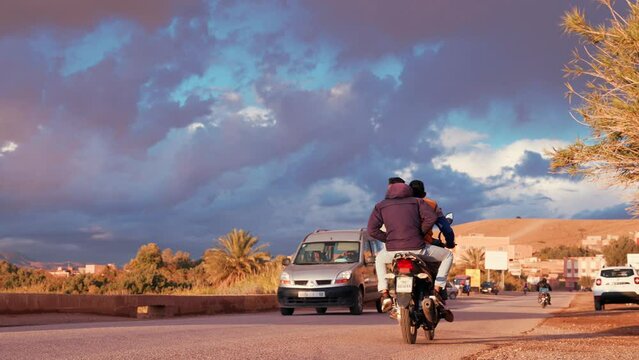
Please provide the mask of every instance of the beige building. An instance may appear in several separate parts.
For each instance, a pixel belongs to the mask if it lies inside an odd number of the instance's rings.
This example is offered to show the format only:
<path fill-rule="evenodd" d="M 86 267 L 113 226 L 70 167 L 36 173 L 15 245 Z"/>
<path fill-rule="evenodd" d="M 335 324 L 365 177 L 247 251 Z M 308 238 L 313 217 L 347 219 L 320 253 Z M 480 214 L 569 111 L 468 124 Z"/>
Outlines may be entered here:
<path fill-rule="evenodd" d="M 594 280 L 598 275 L 600 270 L 605 264 L 605 260 L 602 254 L 591 257 L 574 257 L 564 258 L 564 271 L 566 282 L 566 288 L 576 288 L 580 278 L 583 277 L 589 277 Z"/>
<path fill-rule="evenodd" d="M 116 268 L 115 264 L 100 265 L 96 264 L 88 264 L 84 267 L 81 267 L 78 269 L 80 274 L 102 274 L 107 268 L 111 268 L 116 269 Z"/>
<path fill-rule="evenodd" d="M 581 246 L 587 248 L 597 250 L 601 250 L 605 246 L 609 245 L 612 240 L 618 240 L 620 235 L 613 235 L 609 234 L 604 237 L 599 235 L 592 235 L 586 236 L 586 238 L 581 241 Z"/>
<path fill-rule="evenodd" d="M 541 260 L 536 257 L 529 257 L 517 261 L 509 262 L 509 271 L 511 268 L 515 271 L 520 271 L 522 275 L 527 276 L 530 283 L 535 283 L 543 277 L 550 279 L 556 279 L 564 273 L 564 260 L 560 259 Z"/>
<path fill-rule="evenodd" d="M 59 267 L 54 271 L 49 271 L 50 274 L 57 277 L 69 277 L 71 276 L 73 272 L 72 268 L 67 268 Z"/>
<path fill-rule="evenodd" d="M 461 261 L 461 256 L 471 247 L 484 249 L 484 251 L 504 251 L 508 252 L 508 260 L 514 260 L 531 257 L 533 250 L 531 245 L 516 245 L 510 243 L 510 237 L 504 237 L 486 236 L 483 234 L 470 234 L 457 236 L 455 238 L 457 245 L 454 250 L 455 262 Z"/>

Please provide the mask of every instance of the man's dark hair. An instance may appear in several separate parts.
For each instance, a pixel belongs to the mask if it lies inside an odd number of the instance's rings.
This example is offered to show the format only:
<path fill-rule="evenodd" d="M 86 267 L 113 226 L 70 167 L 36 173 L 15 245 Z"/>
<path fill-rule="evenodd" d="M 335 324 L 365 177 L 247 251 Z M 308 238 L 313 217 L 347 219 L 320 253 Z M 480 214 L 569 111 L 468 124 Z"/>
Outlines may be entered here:
<path fill-rule="evenodd" d="M 405 183 L 405 181 L 400 177 L 391 177 L 388 179 L 388 183 L 389 185 L 399 183 Z"/>
<path fill-rule="evenodd" d="M 419 198 L 424 198 L 426 195 L 424 184 L 422 181 L 418 180 L 412 180 L 409 185 L 411 188 L 413 192 L 413 196 Z"/>

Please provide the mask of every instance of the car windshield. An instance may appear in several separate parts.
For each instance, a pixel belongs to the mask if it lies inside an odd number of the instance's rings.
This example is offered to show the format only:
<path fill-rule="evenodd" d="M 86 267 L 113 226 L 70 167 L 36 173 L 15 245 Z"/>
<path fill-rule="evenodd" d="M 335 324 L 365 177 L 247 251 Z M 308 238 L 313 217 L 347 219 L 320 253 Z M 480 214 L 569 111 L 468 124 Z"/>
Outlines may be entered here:
<path fill-rule="evenodd" d="M 629 268 L 625 268 L 623 269 L 611 269 L 601 270 L 601 276 L 605 278 L 628 277 L 634 275 L 634 273 L 633 269 Z"/>
<path fill-rule="evenodd" d="M 484 287 L 492 287 L 493 285 L 493 283 L 491 282 L 483 282 L 481 286 Z"/>
<path fill-rule="evenodd" d="M 295 259 L 294 264 L 303 265 L 335 263 L 353 263 L 359 261 L 360 251 L 360 243 L 353 241 L 343 241 L 337 242 L 333 241 L 331 242 L 318 242 L 304 243 L 301 247 Z"/>

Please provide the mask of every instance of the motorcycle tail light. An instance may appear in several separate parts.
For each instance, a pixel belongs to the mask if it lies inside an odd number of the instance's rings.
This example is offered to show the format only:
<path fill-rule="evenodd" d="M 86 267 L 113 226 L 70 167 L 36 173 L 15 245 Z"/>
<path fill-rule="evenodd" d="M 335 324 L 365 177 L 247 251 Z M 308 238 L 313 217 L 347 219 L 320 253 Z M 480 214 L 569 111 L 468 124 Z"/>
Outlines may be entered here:
<path fill-rule="evenodd" d="M 598 279 L 596 279 L 595 283 L 598 287 L 599 286 L 602 284 L 602 281 L 599 277 Z M 636 277 L 635 282 L 637 282 L 637 278 Z"/>
<path fill-rule="evenodd" d="M 414 268 L 413 262 L 411 260 L 405 259 L 399 259 L 397 263 L 397 267 L 400 273 L 410 273 Z"/>

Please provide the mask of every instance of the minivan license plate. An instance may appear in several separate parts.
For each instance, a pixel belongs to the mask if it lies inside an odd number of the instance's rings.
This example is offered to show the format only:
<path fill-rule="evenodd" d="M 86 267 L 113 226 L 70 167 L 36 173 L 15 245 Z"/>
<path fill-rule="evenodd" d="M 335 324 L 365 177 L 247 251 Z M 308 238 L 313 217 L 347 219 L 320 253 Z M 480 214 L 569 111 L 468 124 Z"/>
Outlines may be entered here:
<path fill-rule="evenodd" d="M 322 298 L 325 297 L 325 292 L 323 291 L 299 291 L 298 293 L 298 297 L 302 298 L 313 297 L 318 297 Z"/>
<path fill-rule="evenodd" d="M 414 278 L 405 276 L 401 276 L 396 278 L 396 292 L 401 293 L 408 293 L 412 292 L 413 279 Z"/>

